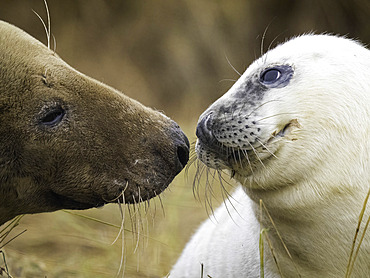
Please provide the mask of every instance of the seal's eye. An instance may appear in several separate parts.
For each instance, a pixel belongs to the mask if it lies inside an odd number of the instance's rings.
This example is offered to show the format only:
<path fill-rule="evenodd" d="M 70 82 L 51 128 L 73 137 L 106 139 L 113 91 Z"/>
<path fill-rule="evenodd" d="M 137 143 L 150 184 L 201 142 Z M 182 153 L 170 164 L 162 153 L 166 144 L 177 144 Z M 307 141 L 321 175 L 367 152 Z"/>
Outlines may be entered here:
<path fill-rule="evenodd" d="M 55 126 L 59 124 L 62 120 L 65 114 L 65 110 L 61 107 L 55 107 L 50 110 L 41 118 L 40 123 L 46 126 Z"/>
<path fill-rule="evenodd" d="M 281 76 L 281 72 L 277 69 L 275 68 L 271 68 L 266 70 L 261 74 L 261 79 L 260 77 L 261 82 L 267 84 L 271 84 L 278 80 Z"/>
<path fill-rule="evenodd" d="M 259 78 L 259 82 L 266 87 L 271 88 L 282 88 L 288 85 L 290 82 L 293 76 L 294 72 L 293 67 L 289 65 L 274 65 L 266 68 L 262 71 Z"/>

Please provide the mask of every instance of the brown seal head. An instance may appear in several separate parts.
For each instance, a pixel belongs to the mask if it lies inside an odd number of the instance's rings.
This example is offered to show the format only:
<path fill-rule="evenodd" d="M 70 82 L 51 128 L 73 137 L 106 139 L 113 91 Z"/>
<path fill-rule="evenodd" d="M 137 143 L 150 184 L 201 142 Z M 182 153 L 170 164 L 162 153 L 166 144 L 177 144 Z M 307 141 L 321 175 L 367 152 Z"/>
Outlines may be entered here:
<path fill-rule="evenodd" d="M 101 206 L 116 199 L 122 194 L 122 201 L 129 203 L 138 202 L 152 198 L 162 192 L 187 163 L 189 155 L 189 141 L 176 123 L 161 113 L 146 107 L 116 90 L 82 74 L 68 65 L 51 50 L 23 31 L 7 23 L 0 21 L 0 225 L 19 214 L 53 211 L 60 209 L 84 209 Z"/>

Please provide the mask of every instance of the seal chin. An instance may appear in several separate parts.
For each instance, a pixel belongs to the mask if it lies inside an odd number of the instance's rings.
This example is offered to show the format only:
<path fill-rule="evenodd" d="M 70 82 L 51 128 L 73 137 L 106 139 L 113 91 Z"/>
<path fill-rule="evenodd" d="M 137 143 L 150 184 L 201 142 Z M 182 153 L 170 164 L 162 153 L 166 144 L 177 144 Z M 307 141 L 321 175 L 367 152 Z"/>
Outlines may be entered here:
<path fill-rule="evenodd" d="M 94 208 L 100 207 L 104 206 L 107 202 L 102 199 L 98 198 L 93 203 L 92 201 L 88 202 L 84 202 L 77 200 L 74 199 L 70 197 L 66 196 L 53 192 L 51 192 L 51 196 L 49 196 L 53 201 L 53 205 L 59 208 L 60 207 L 65 209 L 80 210 Z"/>

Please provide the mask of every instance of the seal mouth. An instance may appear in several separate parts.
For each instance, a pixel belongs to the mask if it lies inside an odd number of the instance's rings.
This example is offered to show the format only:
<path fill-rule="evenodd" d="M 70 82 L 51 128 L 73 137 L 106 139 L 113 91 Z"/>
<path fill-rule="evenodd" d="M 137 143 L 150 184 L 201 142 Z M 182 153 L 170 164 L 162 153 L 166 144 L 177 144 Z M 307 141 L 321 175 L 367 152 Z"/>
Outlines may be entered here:
<path fill-rule="evenodd" d="M 268 140 L 267 139 L 266 145 L 268 145 L 270 144 L 277 139 L 280 138 L 284 137 L 291 132 L 292 128 L 300 126 L 299 125 L 297 119 L 294 119 L 290 121 L 281 129 L 273 132 Z"/>
<path fill-rule="evenodd" d="M 158 173 L 148 173 L 146 178 L 142 179 L 143 178 L 138 179 L 137 177 L 126 178 L 121 181 L 114 179 L 113 182 L 109 188 L 109 192 L 105 192 L 105 195 L 101 197 L 104 201 L 104 203 L 114 203 L 118 201 L 122 203 L 129 204 L 135 204 L 149 200 L 159 195 L 166 190 L 176 175 L 174 174 L 168 177 L 164 174 L 162 175 Z"/>
<path fill-rule="evenodd" d="M 74 209 L 72 210 L 79 209 L 89 209 L 94 207 L 96 208 L 104 206 L 107 202 L 102 199 L 98 198 L 95 202 L 83 202 L 79 200 L 76 200 L 70 197 L 62 195 L 58 193 L 51 191 L 49 197 L 53 200 L 54 204 L 58 204 L 59 207 L 62 207 L 66 209 Z"/>

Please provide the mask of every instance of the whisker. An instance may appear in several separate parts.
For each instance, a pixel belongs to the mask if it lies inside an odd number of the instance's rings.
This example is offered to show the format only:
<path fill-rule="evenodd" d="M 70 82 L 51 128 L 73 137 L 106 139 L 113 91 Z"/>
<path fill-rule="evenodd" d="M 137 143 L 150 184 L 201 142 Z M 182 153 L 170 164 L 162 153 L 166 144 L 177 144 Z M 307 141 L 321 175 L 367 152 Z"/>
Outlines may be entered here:
<path fill-rule="evenodd" d="M 122 205 L 119 199 L 117 199 L 117 203 L 118 203 L 121 216 L 121 225 L 118 234 L 116 238 L 112 243 L 112 246 L 118 239 L 119 235 L 121 235 L 121 257 L 118 271 L 117 272 L 116 277 L 118 277 L 118 276 L 122 269 L 123 269 L 122 273 L 122 277 L 124 277 L 125 264 L 126 262 L 124 254 L 125 252 L 124 230 L 125 211 L 125 207 L 127 206 L 123 206 L 124 209 L 122 209 Z M 125 204 L 124 195 L 125 194 L 122 194 L 123 198 L 123 204 Z"/>
<path fill-rule="evenodd" d="M 141 190 L 139 185 L 138 190 L 138 203 L 140 203 L 144 200 L 143 199 L 141 195 Z"/>
<path fill-rule="evenodd" d="M 144 208 L 145 216 L 147 216 L 149 212 L 149 199 L 148 199 L 144 201 L 143 201 L 142 205 Z M 155 192 L 154 195 L 155 196 L 156 196 Z"/>
<path fill-rule="evenodd" d="M 134 250 L 134 252 L 135 254 L 137 250 L 139 245 L 140 237 L 140 233 L 144 226 L 143 223 L 143 219 L 141 211 L 141 209 L 140 205 L 143 199 L 142 199 L 140 187 L 138 187 L 138 201 L 137 203 L 135 199 L 135 201 L 134 205 L 136 208 L 138 215 L 138 217 L 136 221 L 137 225 L 137 228 L 138 234 L 136 246 Z"/>
<path fill-rule="evenodd" d="M 219 172 L 221 171 L 217 171 L 218 177 L 220 184 L 222 192 L 223 195 L 224 193 L 226 197 L 226 201 L 227 199 L 230 203 L 230 199 L 236 200 L 233 197 L 228 191 L 224 185 L 224 182 L 230 186 L 230 187 L 234 188 L 234 185 L 233 185 L 227 181 L 225 179 L 222 175 L 223 174 Z"/>
<path fill-rule="evenodd" d="M 266 167 L 260 157 L 255 147 L 248 141 L 247 142 L 256 156 L 258 160 L 265 169 Z"/>
<path fill-rule="evenodd" d="M 225 183 L 229 186 L 233 188 L 234 188 L 234 185 L 224 178 L 223 175 L 224 173 L 225 175 L 228 174 L 222 171 L 223 170 L 218 170 L 219 174 L 220 172 L 220 176 L 222 179 L 222 183 Z M 231 194 L 230 197 L 232 197 Z"/>
<path fill-rule="evenodd" d="M 157 194 L 160 203 L 163 214 L 165 217 L 165 211 L 161 196 L 160 193 L 158 196 Z"/>
<path fill-rule="evenodd" d="M 276 158 L 278 158 L 274 153 L 270 151 L 268 147 L 258 138 L 256 138 L 257 140 L 266 151 L 267 149 L 267 152 Z M 272 137 L 276 138 L 275 136 Z"/>
<path fill-rule="evenodd" d="M 263 34 L 261 43 L 261 47 L 260 52 L 262 57 L 264 54 L 264 43 L 266 36 L 268 30 L 270 26 L 274 20 L 275 18 L 271 20 L 271 21 L 266 27 Z M 266 52 L 265 60 L 263 62 L 265 63 L 267 60 L 267 54 Z"/>
<path fill-rule="evenodd" d="M 263 56 L 264 52 L 264 43 L 266 34 L 269 27 L 271 23 L 265 28 L 265 29 L 262 36 L 260 50 L 260 55 Z"/>
<path fill-rule="evenodd" d="M 283 102 L 282 100 L 274 99 L 273 100 L 267 101 L 254 108 L 246 117 L 247 118 L 249 118 L 252 114 L 265 105 L 270 103 L 273 102 Z M 243 110 L 239 111 L 242 112 L 242 111 Z"/>
<path fill-rule="evenodd" d="M 232 187 L 233 187 L 233 185 L 224 179 L 221 172 L 219 171 L 217 171 L 219 181 L 221 189 L 221 193 L 223 200 L 223 202 L 228 213 L 233 222 L 238 226 L 237 222 L 235 221 L 228 207 L 227 203 L 229 203 L 234 211 L 243 219 L 243 218 L 238 211 L 234 205 L 232 201 L 232 200 L 236 201 L 234 197 L 230 194 L 224 185 L 224 181 L 225 182 Z"/>
<path fill-rule="evenodd" d="M 284 113 L 278 113 L 273 115 L 267 116 L 263 118 L 261 118 L 255 121 L 259 122 L 258 121 L 266 120 L 266 119 L 282 115 L 295 115 L 298 113 L 292 112 L 288 112 Z"/>
<path fill-rule="evenodd" d="M 248 102 L 244 102 L 242 106 L 239 108 L 239 112 L 237 116 L 240 117 L 241 113 L 243 112 L 245 107 L 247 103 Z"/>
<path fill-rule="evenodd" d="M 54 35 L 55 34 L 52 34 L 53 40 L 53 50 L 54 54 L 56 54 L 56 50 L 57 46 L 56 39 Z"/>
<path fill-rule="evenodd" d="M 258 126 L 263 126 L 272 127 L 270 126 L 275 127 L 276 127 L 276 124 L 272 123 L 268 123 L 268 122 L 263 123 L 259 122 L 258 121 L 260 120 L 256 120 L 256 122 L 258 122 L 258 123 Z"/>
<path fill-rule="evenodd" d="M 39 19 L 41 22 L 44 28 L 47 38 L 47 45 L 48 49 L 50 49 L 51 29 L 50 13 L 49 10 L 46 0 L 44 0 L 44 4 L 46 9 L 47 18 L 47 22 L 45 23 L 41 16 L 36 12 L 37 11 L 32 10 Z"/>
<path fill-rule="evenodd" d="M 218 82 L 222 83 L 221 82 L 229 81 L 230 82 L 234 82 L 234 83 L 238 80 L 232 79 L 223 79 Z"/>
<path fill-rule="evenodd" d="M 254 173 L 252 165 L 247 152 L 246 150 L 242 150 L 242 152 L 247 161 L 252 174 L 253 175 Z"/>
<path fill-rule="evenodd" d="M 243 168 L 243 165 L 240 153 L 241 149 L 239 147 L 237 151 L 238 151 L 238 158 L 240 159 L 238 159 L 240 163 L 240 167 Z"/>
<path fill-rule="evenodd" d="M 138 249 L 140 240 L 141 225 L 142 223 L 141 215 L 139 211 L 139 209 L 140 208 L 136 207 L 137 212 L 138 210 L 139 216 L 139 220 L 136 221 L 137 229 L 136 245 L 134 249 L 133 253 L 136 253 Z M 136 203 L 135 206 L 137 206 L 137 205 Z"/>
<path fill-rule="evenodd" d="M 223 177 L 224 172 L 220 169 L 212 169 L 208 167 L 201 161 L 198 158 L 195 163 L 197 172 L 194 178 L 193 187 L 193 194 L 200 200 L 199 191 L 199 186 L 201 182 L 201 178 L 204 177 L 205 181 L 203 182 L 204 186 L 204 203 L 207 215 L 209 216 L 214 215 L 214 207 L 213 200 L 217 200 L 219 198 L 216 196 L 222 197 L 222 200 L 225 204 L 230 214 L 230 204 L 233 210 L 237 210 L 231 200 L 229 200 L 233 198 L 225 186 L 227 184 L 233 188 L 235 186 Z M 220 195 L 216 194 L 215 190 L 214 182 L 217 181 L 220 187 Z M 239 157 L 239 161 L 236 157 L 234 159 L 243 165 L 242 161 Z M 231 151 L 231 148 L 225 147 L 227 151 Z"/>
<path fill-rule="evenodd" d="M 198 139 L 194 139 L 192 143 L 190 145 L 189 157 L 189 161 L 186 166 L 185 168 L 188 170 L 189 169 L 191 164 L 196 160 L 197 156 L 196 149 L 195 151 L 197 140 Z"/>
<path fill-rule="evenodd" d="M 211 170 L 208 168 L 206 168 L 206 181 L 205 194 L 206 210 L 208 215 L 210 215 L 208 210 L 207 208 L 207 204 L 211 211 L 212 216 L 214 213 L 212 202 L 213 199 L 216 199 L 216 196 L 213 189 L 212 184 L 209 179 L 210 173 Z M 215 179 L 212 179 L 212 183 L 213 181 Z M 208 194 L 209 192 L 210 194 L 210 195 Z"/>
<path fill-rule="evenodd" d="M 197 171 L 194 179 L 193 186 L 193 193 L 194 197 L 200 200 L 199 190 L 200 182 L 201 177 L 206 170 L 207 168 L 205 164 L 199 160 L 198 159 L 197 167 Z M 197 194 L 194 193 L 196 192 Z"/>
<path fill-rule="evenodd" d="M 273 44 L 278 38 L 279 37 L 284 33 L 287 31 L 284 31 L 280 33 L 276 36 L 275 37 L 271 42 L 268 47 L 268 51 L 267 49 L 268 52 L 271 48 Z"/>
<path fill-rule="evenodd" d="M 121 223 L 119 231 L 116 237 L 112 243 L 111 244 L 111 245 L 115 244 L 119 237 L 122 232 L 123 232 L 124 228 L 124 212 L 122 208 L 122 205 L 119 199 L 117 201 L 121 217 Z"/>
<path fill-rule="evenodd" d="M 235 72 L 240 76 L 242 76 L 242 74 L 238 71 L 236 69 L 231 63 L 226 54 L 225 53 L 225 57 L 228 63 Z"/>
<path fill-rule="evenodd" d="M 136 224 L 135 226 L 136 220 L 136 210 L 134 205 L 132 204 L 127 207 L 129 212 L 131 228 L 135 236 L 136 233 L 137 235 Z M 133 197 L 134 199 L 134 196 Z"/>

